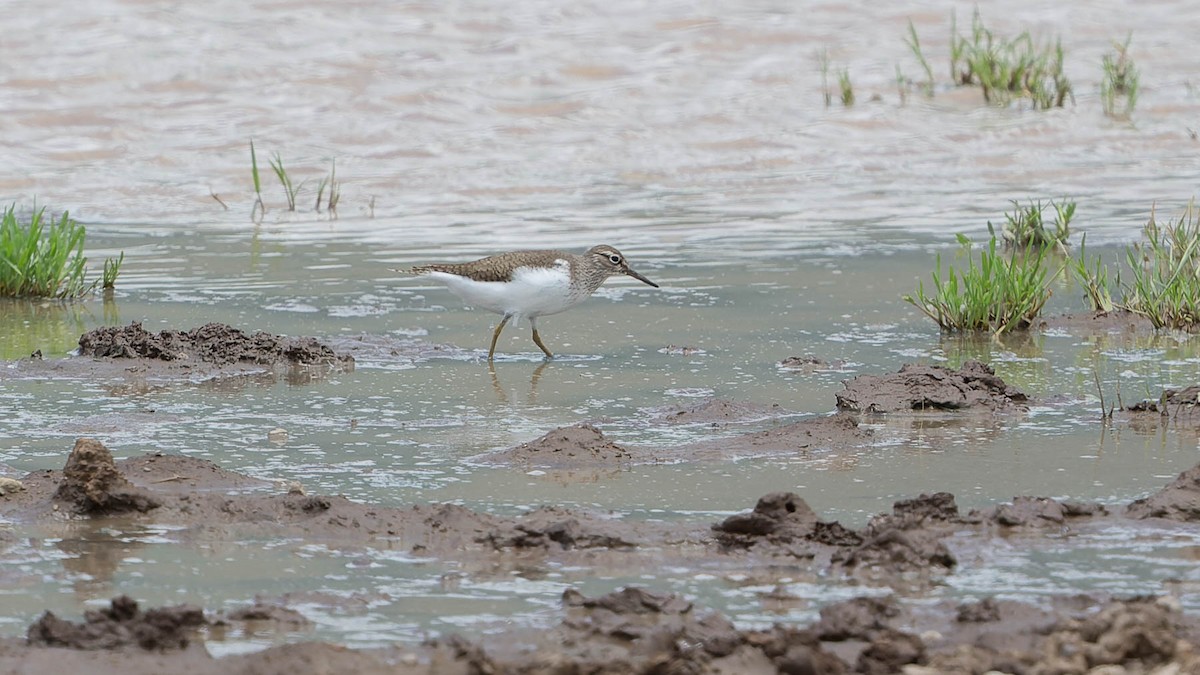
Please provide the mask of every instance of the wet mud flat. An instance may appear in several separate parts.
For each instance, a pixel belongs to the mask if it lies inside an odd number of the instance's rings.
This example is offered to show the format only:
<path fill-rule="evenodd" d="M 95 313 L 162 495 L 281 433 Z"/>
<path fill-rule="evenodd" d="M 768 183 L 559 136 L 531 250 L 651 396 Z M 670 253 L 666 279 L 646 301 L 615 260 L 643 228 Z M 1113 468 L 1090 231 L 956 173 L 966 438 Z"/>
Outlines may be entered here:
<path fill-rule="evenodd" d="M 126 326 L 100 327 L 80 336 L 77 356 L 63 359 L 44 359 L 40 351 L 0 369 L 0 379 L 61 378 L 105 382 L 173 383 L 284 374 L 292 381 L 317 378 L 325 374 L 354 370 L 354 357 L 344 351 L 338 351 L 313 337 L 288 337 L 259 332 L 249 333 L 225 324 L 211 323 L 189 330 L 165 330 L 155 333 L 148 331 L 137 321 Z"/>
<path fill-rule="evenodd" d="M 116 460 L 100 440 L 80 438 L 60 470 L 43 470 L 0 483 L 0 516 L 12 526 L 0 532 L 0 552 L 26 526 L 82 519 L 119 528 L 131 524 L 169 526 L 163 536 L 178 542 L 297 539 L 347 551 L 372 544 L 433 559 L 453 560 L 465 574 L 496 575 L 508 570 L 567 566 L 601 575 L 633 575 L 651 566 L 746 577 L 774 588 L 772 601 L 799 602 L 786 588 L 797 578 L 864 589 L 859 597 L 825 606 L 815 623 L 748 630 L 685 597 L 643 587 L 628 587 L 592 598 L 568 589 L 551 628 L 513 627 L 502 635 L 438 635 L 418 645 L 358 650 L 321 642 L 278 645 L 257 653 L 214 658 L 203 646 L 239 624 L 286 633 L 312 624 L 284 598 L 250 598 L 242 608 L 220 612 L 194 606 L 146 607 L 123 595 L 79 618 L 45 613 L 28 627 L 24 638 L 0 639 L 0 671 L 33 672 L 82 668 L 90 672 L 286 673 L 318 670 L 369 673 L 635 672 L 658 673 L 979 673 L 1200 672 L 1200 622 L 1170 596 L 1122 598 L 1098 595 L 1055 597 L 1036 604 L 1001 599 L 918 601 L 966 567 L 986 566 L 996 547 L 1062 548 L 1065 533 L 1084 534 L 1118 526 L 1145 541 L 1170 537 L 1171 527 L 1192 527 L 1200 517 L 1200 464 L 1146 498 L 1123 505 L 1065 501 L 1031 495 L 963 513 L 949 492 L 912 495 L 857 529 L 823 518 L 795 492 L 746 495 L 746 510 L 716 522 L 634 522 L 605 513 L 547 505 L 513 518 L 448 504 L 421 504 L 403 508 L 359 503 L 342 496 L 307 495 L 302 487 L 258 480 L 193 457 L 156 453 Z M 719 461 L 734 457 L 848 449 L 871 444 L 872 432 L 858 424 L 864 415 L 921 414 L 933 410 L 967 415 L 1019 414 L 1030 401 L 983 364 L 969 361 L 959 369 L 917 365 L 884 376 L 862 375 L 846 382 L 833 415 L 782 423 L 776 427 L 672 448 L 625 448 L 607 438 L 596 424 L 579 423 L 475 460 L 526 471 L 533 467 L 575 475 L 627 469 L 631 464 L 670 461 Z M 655 413 L 660 423 L 732 426 L 786 412 L 775 408 L 715 400 Z M 139 330 L 116 329 L 106 347 L 122 353 L 100 359 L 145 359 L 146 349 L 121 344 Z M 1163 396 L 1177 418 L 1200 401 L 1193 390 Z M 1122 414 L 1159 417 L 1159 410 L 1147 405 Z M 180 344 L 159 335 L 159 348 L 176 355 Z"/>
<path fill-rule="evenodd" d="M 79 439 L 62 470 L 38 471 L 8 485 L 0 499 L 0 515 L 15 526 L 67 519 L 128 519 L 171 526 L 170 536 L 181 542 L 292 536 L 338 548 L 379 541 L 429 557 L 466 561 L 467 572 L 552 564 L 584 566 L 602 575 L 642 569 L 648 564 L 749 574 L 760 580 L 808 575 L 876 589 L 875 593 L 825 607 L 814 624 L 747 631 L 684 597 L 633 586 L 594 598 L 569 590 L 562 597 L 561 620 L 549 630 L 516 627 L 502 636 L 437 636 L 418 646 L 359 651 L 322 643 L 285 644 L 254 654 L 212 658 L 203 647 L 205 637 L 242 622 L 288 631 L 309 621 L 282 599 L 258 599 L 230 613 L 189 606 L 143 608 L 124 596 L 78 620 L 47 613 L 29 626 L 25 637 L 0 640 L 0 670 L 34 672 L 43 667 L 86 667 L 89 672 L 308 672 L 314 665 L 351 672 L 689 672 L 937 673 L 946 672 L 1085 673 L 1104 665 L 1120 665 L 1124 672 L 1193 672 L 1200 667 L 1200 622 L 1169 596 L 1128 598 L 1070 596 L 1036 604 L 990 599 L 968 602 L 910 603 L 897 598 L 933 588 L 958 570 L 961 560 L 986 560 L 994 543 L 1061 546 L 1063 531 L 1083 532 L 1117 523 L 1148 538 L 1161 535 L 1162 522 L 1190 524 L 1200 519 L 1200 464 L 1149 497 L 1120 505 L 1066 502 L 1042 497 L 1016 497 L 1012 502 L 962 513 L 949 493 L 922 494 L 901 501 L 857 530 L 823 519 L 793 492 L 760 495 L 748 510 L 719 521 L 676 524 L 627 522 L 584 510 L 544 507 L 518 517 L 497 516 L 447 504 L 389 507 L 357 503 L 342 497 L 313 495 L 250 478 L 191 457 L 153 454 L 117 461 L 99 440 Z M 105 651 L 102 662 L 90 654 Z"/>

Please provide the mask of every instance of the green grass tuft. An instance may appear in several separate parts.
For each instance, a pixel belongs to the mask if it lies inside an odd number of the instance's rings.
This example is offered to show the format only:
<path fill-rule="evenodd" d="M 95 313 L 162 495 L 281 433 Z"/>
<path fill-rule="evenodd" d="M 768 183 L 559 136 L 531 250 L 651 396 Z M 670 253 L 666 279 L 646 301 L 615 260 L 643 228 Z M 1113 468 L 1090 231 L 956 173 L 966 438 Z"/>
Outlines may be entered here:
<path fill-rule="evenodd" d="M 288 211 L 296 211 L 296 198 L 299 191 L 303 184 L 295 185 L 284 167 L 281 156 L 277 151 L 269 162 L 281 185 L 285 191 L 286 199 L 288 206 Z"/>
<path fill-rule="evenodd" d="M 1043 248 L 1054 247 L 1064 250 L 1070 233 L 1069 225 L 1076 209 L 1076 203 L 1072 201 L 1055 202 L 1054 199 L 1045 204 L 1041 200 L 1031 201 L 1023 208 L 1018 201 L 1013 200 L 1014 211 L 1005 213 L 1005 221 L 1002 226 L 1001 235 L 1007 246 L 1019 248 Z M 1049 206 L 1054 209 L 1054 222 L 1048 226 L 1042 215 Z M 988 225 L 989 231 L 994 232 L 994 225 L 989 220 Z"/>
<path fill-rule="evenodd" d="M 925 73 L 926 79 L 922 86 L 923 91 L 927 97 L 933 97 L 935 81 L 932 69 L 924 55 L 920 43 L 919 38 L 914 25 L 910 19 L 908 26 L 909 32 L 906 42 L 917 59 Z M 897 72 L 899 78 L 899 68 L 897 65 Z"/>
<path fill-rule="evenodd" d="M 827 49 L 817 53 L 817 59 L 821 75 L 823 98 L 826 107 L 831 107 L 833 97 L 830 85 L 830 71 L 831 63 Z M 842 69 L 838 75 L 838 83 L 842 105 L 848 107 L 855 103 L 855 97 L 848 69 Z"/>
<path fill-rule="evenodd" d="M 1145 241 L 1131 245 L 1127 250 L 1127 261 L 1132 279 L 1130 283 L 1122 287 L 1122 305 L 1130 311 L 1147 317 L 1156 329 L 1168 328 L 1197 332 L 1200 328 L 1200 212 L 1193 201 L 1189 203 L 1183 214 L 1177 218 L 1161 224 L 1156 220 L 1153 210 L 1144 230 Z"/>
<path fill-rule="evenodd" d="M 843 106 L 848 107 L 853 106 L 855 102 L 855 97 L 848 69 L 844 69 L 839 75 L 838 82 L 839 82 L 840 96 Z"/>
<path fill-rule="evenodd" d="M 1108 274 L 1107 267 L 1098 255 L 1094 260 L 1089 261 L 1086 252 L 1086 232 L 1081 238 L 1078 256 L 1069 259 L 1068 264 L 1084 291 L 1092 311 L 1106 313 L 1114 311 L 1117 306 L 1113 299 Z"/>
<path fill-rule="evenodd" d="M 116 280 L 119 276 L 124 259 L 124 252 L 122 251 L 117 259 L 110 258 L 105 260 L 102 274 L 101 283 L 102 289 L 114 289 Z"/>
<path fill-rule="evenodd" d="M 315 204 L 315 211 L 320 213 L 323 199 L 325 199 L 326 207 L 331 218 L 337 219 L 337 206 L 340 200 L 341 185 L 336 176 L 336 160 L 331 163 L 331 172 L 326 176 L 322 177 L 318 185 L 317 194 Z M 326 191 L 328 191 L 328 195 L 326 199 Z"/>
<path fill-rule="evenodd" d="M 984 25 L 978 9 L 973 16 L 970 36 L 959 36 L 956 21 L 952 14 L 952 35 L 950 53 L 952 76 L 957 83 L 964 86 L 979 85 L 986 102 L 1004 107 L 1017 99 L 1028 99 L 1035 110 L 1063 106 L 1068 97 L 1073 97 L 1073 87 L 1063 71 L 1064 52 L 1060 39 L 1051 44 L 1038 44 L 1027 30 L 1011 40 L 997 36 Z"/>
<path fill-rule="evenodd" d="M 936 322 L 944 332 L 988 332 L 997 335 L 1013 330 L 1028 329 L 1051 295 L 1050 284 L 1054 277 L 1049 275 L 1045 264 L 1046 248 L 1039 248 L 1028 251 L 1013 250 L 1007 256 L 997 251 L 997 239 L 994 233 L 976 263 L 971 241 L 963 235 L 957 235 L 968 267 L 957 272 L 951 264 L 943 281 L 941 271 L 941 256 L 937 257 L 936 268 L 933 273 L 933 294 L 926 295 L 922 282 L 918 282 L 917 294 L 903 296 L 904 300 L 912 304 Z"/>
<path fill-rule="evenodd" d="M 1131 33 L 1123 43 L 1113 43 L 1114 51 L 1106 54 L 1102 57 L 1103 77 L 1101 85 L 1101 101 L 1105 115 L 1118 118 L 1129 119 L 1136 105 L 1139 85 L 1139 73 L 1133 61 L 1129 56 L 1128 50 L 1132 37 Z M 1123 101 L 1124 105 L 1118 111 L 1118 101 Z"/>
<path fill-rule="evenodd" d="M 265 205 L 262 199 L 261 186 L 261 182 L 254 143 L 251 138 L 250 145 L 250 150 L 252 165 L 252 177 L 256 199 L 252 209 L 251 217 L 253 222 L 260 223 L 265 215 Z"/>
<path fill-rule="evenodd" d="M 65 211 L 58 220 L 45 220 L 45 208 L 33 212 L 27 224 L 20 222 L 16 214 L 16 206 L 12 204 L 0 219 L 0 297 L 34 297 L 64 299 L 74 299 L 89 293 L 94 289 L 97 282 L 85 283 L 86 257 L 82 254 L 87 231 Z M 104 281 L 109 281 L 110 264 L 112 270 L 111 281 L 115 282 L 123 256 L 116 262 L 106 261 Z"/>
<path fill-rule="evenodd" d="M 817 57 L 821 75 L 823 97 L 825 106 L 830 107 L 832 103 L 832 95 L 829 83 L 829 79 L 830 61 L 827 49 L 818 53 Z"/>
<path fill-rule="evenodd" d="M 1156 329 L 1173 329 L 1200 333 L 1200 209 L 1191 201 L 1181 215 L 1164 223 L 1158 221 L 1153 209 L 1144 230 L 1144 240 L 1130 245 L 1125 250 L 1125 260 L 1131 280 L 1123 284 L 1118 271 L 1115 283 L 1121 294 L 1120 303 L 1113 301 L 1107 266 L 1098 258 L 1088 261 L 1082 242 L 1079 256 L 1070 262 L 1076 277 L 1080 282 L 1094 311 L 1109 311 L 1123 309 L 1146 317 Z"/>

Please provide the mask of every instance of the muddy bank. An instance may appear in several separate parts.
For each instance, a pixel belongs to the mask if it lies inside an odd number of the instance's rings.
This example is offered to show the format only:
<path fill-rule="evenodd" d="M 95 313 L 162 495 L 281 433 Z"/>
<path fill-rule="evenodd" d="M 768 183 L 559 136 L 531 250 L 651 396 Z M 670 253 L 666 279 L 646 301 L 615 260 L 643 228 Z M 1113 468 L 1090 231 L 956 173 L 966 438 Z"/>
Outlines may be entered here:
<path fill-rule="evenodd" d="M 733 401 L 717 398 L 710 398 L 695 404 L 686 406 L 674 406 L 653 411 L 652 422 L 659 424 L 691 426 L 695 425 L 720 428 L 735 424 L 742 424 L 766 420 L 794 413 L 788 411 L 778 404 L 764 405 L 741 401 Z"/>
<path fill-rule="evenodd" d="M 585 423 L 555 429 L 529 443 L 472 457 L 471 461 L 491 466 L 508 466 L 519 469 L 552 469 L 562 478 L 569 472 L 590 476 L 599 471 L 618 471 L 638 464 L 725 460 L 774 456 L 812 456 L 826 452 L 845 452 L 868 446 L 874 438 L 873 430 L 861 426 L 857 414 L 911 411 L 1025 411 L 1028 398 L 996 376 L 989 366 L 970 360 L 958 371 L 938 366 L 906 365 L 897 373 L 884 376 L 863 375 L 844 383 L 845 390 L 837 394 L 838 414 L 786 422 L 793 414 L 778 406 L 764 406 L 712 398 L 692 406 L 654 412 L 653 421 L 658 424 L 703 426 L 722 431 L 733 425 L 768 422 L 774 425 L 763 430 L 666 447 L 622 447 L 610 441 L 596 425 Z"/>
<path fill-rule="evenodd" d="M 1123 310 L 1115 310 L 1111 312 L 1087 312 L 1051 315 L 1038 319 L 1032 327 L 1040 331 L 1060 331 L 1075 335 L 1086 335 L 1109 334 L 1126 336 L 1141 335 L 1151 335 L 1155 333 L 1153 325 L 1148 318 Z"/>
<path fill-rule="evenodd" d="M 797 493 L 779 492 L 761 496 L 750 510 L 711 523 L 636 523 L 581 510 L 546 507 L 512 518 L 447 504 L 392 507 L 356 503 L 341 496 L 321 496 L 240 475 L 199 459 L 155 454 L 117 461 L 99 441 L 79 439 L 62 471 L 43 471 L 23 476 L 20 488 L 0 495 L 0 515 L 15 526 L 68 519 L 108 522 L 114 517 L 174 526 L 167 535 L 185 543 L 285 537 L 356 549 L 365 543 L 453 561 L 462 574 L 489 576 L 548 563 L 586 568 L 603 575 L 633 574 L 647 562 L 706 573 L 750 575 L 759 583 L 783 585 L 797 576 L 902 591 L 927 591 L 958 572 L 961 559 L 985 566 L 996 547 L 1061 548 L 1064 530 L 1080 534 L 1117 523 L 1147 539 L 1164 535 L 1151 524 L 1162 519 L 1197 521 L 1198 465 L 1156 493 L 1124 507 L 1027 497 L 962 514 L 951 493 L 938 492 L 901 500 L 857 530 L 822 518 Z M 240 610 L 215 614 L 188 606 L 142 610 L 129 598 L 116 598 L 108 609 L 90 611 L 79 621 L 47 613 L 30 626 L 25 639 L 0 640 L 0 671 L 89 665 L 89 672 L 285 672 L 315 660 L 331 669 L 358 672 L 636 672 L 806 672 L 937 673 L 946 672 L 1083 673 L 1102 665 L 1120 665 L 1134 673 L 1169 664 L 1195 668 L 1196 619 L 1182 615 L 1172 598 L 1055 598 L 1037 605 L 988 599 L 965 603 L 907 603 L 896 595 L 863 597 L 825 607 L 815 624 L 740 631 L 725 617 L 681 597 L 645 589 L 630 588 L 590 599 L 572 590 L 564 594 L 561 621 L 549 630 L 516 627 L 500 635 L 466 638 L 447 634 L 413 647 L 359 652 L 322 644 L 283 645 L 252 655 L 211 658 L 202 645 L 245 621 L 285 633 L 307 629 L 310 619 L 282 602 L 262 601 Z M 110 654 L 99 671 L 91 667 L 80 650 L 104 650 Z M 337 606 L 346 600 L 307 596 L 296 601 Z"/>
<path fill-rule="evenodd" d="M 801 455 L 822 451 L 844 451 L 859 447 L 871 441 L 872 433 L 869 429 L 860 429 L 857 421 L 848 415 L 838 414 L 779 425 L 761 431 L 665 447 L 622 446 L 611 441 L 596 425 L 584 423 L 557 428 L 532 441 L 510 448 L 473 456 L 469 461 L 488 466 L 505 466 L 527 471 L 531 469 L 554 470 L 557 477 L 569 477 L 573 471 L 577 476 L 592 476 L 598 473 L 626 470 L 633 465 L 701 461 L 718 461 L 751 457 Z M 685 410 L 667 415 L 681 419 L 711 419 L 708 415 L 716 409 L 729 411 L 729 403 L 717 400 L 701 409 Z M 705 421 L 696 423 L 724 427 L 723 423 Z"/>
<path fill-rule="evenodd" d="M 844 383 L 845 389 L 836 395 L 838 410 L 863 413 L 880 413 L 904 411 L 985 409 L 989 410 L 1024 409 L 1029 401 L 1027 396 L 998 377 L 991 367 L 977 361 L 968 360 L 957 370 L 935 365 L 906 364 L 896 373 L 882 376 L 861 375 Z"/>
<path fill-rule="evenodd" d="M 78 356 L 62 359 L 44 360 L 39 351 L 0 370 L 0 378 L 53 377 L 105 381 L 120 380 L 128 382 L 164 383 L 282 374 L 291 381 L 302 383 L 329 373 L 353 370 L 354 358 L 348 353 L 340 352 L 312 337 L 287 337 L 262 332 L 248 333 L 225 324 L 211 323 L 189 330 L 165 330 L 155 333 L 145 330 L 139 321 L 125 326 L 106 326 L 84 333 L 79 340 Z"/>
<path fill-rule="evenodd" d="M 63 469 L 36 472 L 21 478 L 20 487 L 0 495 L 0 516 L 17 523 L 119 517 L 172 527 L 168 536 L 178 541 L 231 541 L 293 537 L 319 540 L 332 548 L 352 548 L 367 543 L 433 557 L 452 557 L 467 569 L 525 564 L 535 560 L 606 566 L 608 570 L 638 568 L 645 550 L 681 566 L 704 564 L 719 570 L 760 570 L 770 575 L 782 559 L 795 569 L 834 578 L 854 578 L 882 587 L 928 586 L 955 572 L 960 556 L 985 557 L 995 537 L 1024 537 L 1028 546 L 1051 545 L 1065 526 L 1079 532 L 1120 522 L 1130 528 L 1155 519 L 1195 520 L 1200 468 L 1191 469 L 1157 493 L 1123 508 L 1022 496 L 1009 503 L 961 513 L 952 494 L 941 492 L 896 501 L 891 513 L 877 515 L 857 530 L 820 518 L 798 493 L 780 492 L 758 497 L 752 510 L 715 522 L 644 522 L 578 509 L 544 506 L 518 516 L 492 515 L 449 503 L 395 507 L 359 503 L 341 496 L 309 495 L 299 486 L 258 481 L 195 458 L 154 454 L 117 461 L 98 440 L 79 439 Z"/>
<path fill-rule="evenodd" d="M 902 604 L 893 597 L 861 597 L 823 607 L 818 621 L 802 626 L 776 626 L 763 630 L 739 630 L 728 618 L 680 596 L 636 587 L 628 587 L 592 598 L 570 589 L 562 595 L 561 619 L 549 629 L 512 628 L 501 634 L 472 639 L 456 635 L 437 637 L 413 647 L 354 651 L 323 643 L 282 644 L 254 654 L 213 658 L 202 649 L 199 628 L 215 623 L 198 608 L 184 606 L 142 610 L 129 597 L 114 598 L 109 609 L 89 611 L 81 623 L 61 619 L 48 612 L 29 627 L 26 639 L 0 640 L 0 670 L 31 672 L 53 665 L 58 673 L 80 667 L 91 673 L 133 675 L 162 672 L 288 674 L 299 672 L 409 673 L 538 673 L 561 672 L 622 673 L 808 673 L 925 674 L 998 672 L 1028 674 L 1195 672 L 1200 666 L 1197 644 L 1200 622 L 1183 614 L 1170 597 L 1119 599 L 1073 596 L 1036 605 L 995 599 L 919 606 Z M 105 659 L 95 659 L 95 650 L 106 650 Z"/>
<path fill-rule="evenodd" d="M 476 456 L 469 460 L 489 466 L 507 466 L 523 470 L 551 470 L 557 478 L 594 477 L 597 473 L 621 471 L 638 464 L 728 460 L 753 457 L 804 456 L 852 451 L 872 444 L 875 431 L 860 425 L 860 414 L 916 412 L 929 411 L 987 413 L 1027 410 L 1029 397 L 997 376 L 988 365 L 969 360 L 958 370 L 938 366 L 906 364 L 896 373 L 881 376 L 861 375 L 843 383 L 844 390 L 836 394 L 837 414 L 790 421 L 796 415 L 777 404 L 769 406 L 713 398 L 689 406 L 650 411 L 652 424 L 701 426 L 720 431 L 739 424 L 771 424 L 767 429 L 666 447 L 624 447 L 610 441 L 596 424 L 583 423 L 555 429 L 528 443 Z"/>

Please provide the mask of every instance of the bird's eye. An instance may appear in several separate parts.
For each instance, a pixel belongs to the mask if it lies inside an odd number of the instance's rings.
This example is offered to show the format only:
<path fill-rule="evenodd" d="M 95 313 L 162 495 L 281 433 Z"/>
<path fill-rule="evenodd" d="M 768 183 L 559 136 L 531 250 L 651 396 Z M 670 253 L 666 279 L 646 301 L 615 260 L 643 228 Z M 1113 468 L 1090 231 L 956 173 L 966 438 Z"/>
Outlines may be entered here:
<path fill-rule="evenodd" d="M 621 256 L 616 254 L 611 254 L 609 257 L 610 262 L 614 265 L 619 265 L 621 262 Z"/>

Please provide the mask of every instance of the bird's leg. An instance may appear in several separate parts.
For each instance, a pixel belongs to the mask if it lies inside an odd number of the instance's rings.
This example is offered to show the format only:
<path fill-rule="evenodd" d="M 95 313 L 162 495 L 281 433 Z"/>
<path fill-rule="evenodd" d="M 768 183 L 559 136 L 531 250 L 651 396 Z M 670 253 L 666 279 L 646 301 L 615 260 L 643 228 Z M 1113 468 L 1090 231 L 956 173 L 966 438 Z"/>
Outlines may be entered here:
<path fill-rule="evenodd" d="M 502 330 L 509 320 L 510 320 L 511 316 L 506 314 L 496 327 L 494 331 L 488 356 L 488 361 L 490 364 L 493 360 L 496 344 Z"/>
<path fill-rule="evenodd" d="M 531 318 L 530 321 L 532 329 L 532 338 L 535 343 L 545 354 L 548 359 L 552 359 L 553 355 L 543 343 L 539 335 L 536 324 L 536 319 Z"/>

